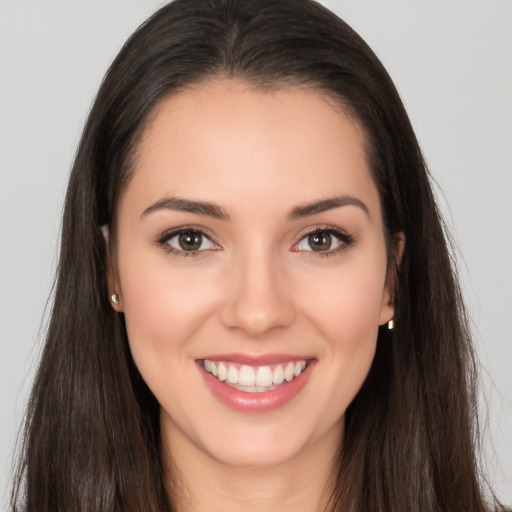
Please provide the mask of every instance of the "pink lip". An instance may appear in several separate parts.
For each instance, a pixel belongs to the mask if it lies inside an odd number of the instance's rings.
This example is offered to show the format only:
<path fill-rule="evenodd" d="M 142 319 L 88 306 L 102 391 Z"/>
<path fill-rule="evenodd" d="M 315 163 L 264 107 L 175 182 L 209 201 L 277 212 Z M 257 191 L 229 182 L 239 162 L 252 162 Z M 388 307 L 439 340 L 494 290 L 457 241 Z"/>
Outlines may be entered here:
<path fill-rule="evenodd" d="M 201 361 L 198 366 L 204 379 L 210 390 L 218 400 L 232 409 L 239 412 L 254 413 L 260 413 L 273 411 L 285 405 L 298 395 L 306 384 L 316 364 L 316 360 L 309 359 L 306 369 L 301 374 L 290 382 L 285 382 L 276 388 L 272 390 L 264 392 L 247 392 L 238 390 L 219 380 L 209 373 L 205 371 Z M 261 365 L 261 363 L 255 364 L 254 359 L 250 358 L 252 363 L 247 363 L 247 358 L 238 359 L 225 358 L 218 356 L 211 360 L 227 361 L 244 364 Z M 292 361 L 288 355 L 286 360 L 281 358 L 276 362 Z M 268 363 L 269 359 L 265 358 L 265 364 L 276 364 L 274 363 Z M 305 360 L 298 357 L 296 360 Z"/>
<path fill-rule="evenodd" d="M 203 360 L 205 359 L 213 361 L 217 361 L 228 362 L 236 364 L 252 366 L 262 366 L 290 362 L 290 361 L 295 362 L 305 360 L 311 360 L 311 357 L 285 354 L 274 354 L 252 355 L 237 353 L 230 353 L 228 354 L 217 354 L 204 357 Z"/>

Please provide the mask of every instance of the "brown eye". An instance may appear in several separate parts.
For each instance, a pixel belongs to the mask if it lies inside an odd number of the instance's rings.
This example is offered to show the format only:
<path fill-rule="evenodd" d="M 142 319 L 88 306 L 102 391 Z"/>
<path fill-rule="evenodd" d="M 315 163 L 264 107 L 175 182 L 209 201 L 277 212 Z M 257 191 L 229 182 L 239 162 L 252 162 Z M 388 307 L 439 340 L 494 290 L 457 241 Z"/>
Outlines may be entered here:
<path fill-rule="evenodd" d="M 202 243 L 202 234 L 196 231 L 189 231 L 181 233 L 178 237 L 178 243 L 181 250 L 186 251 L 197 251 L 201 247 Z"/>
<path fill-rule="evenodd" d="M 317 231 L 310 234 L 307 238 L 308 243 L 312 251 L 318 252 L 322 251 L 326 251 L 331 249 L 332 243 L 332 237 L 329 233 L 322 231 Z"/>
<path fill-rule="evenodd" d="M 183 255 L 186 253 L 192 254 L 210 250 L 217 250 L 218 246 L 205 234 L 201 231 L 192 229 L 187 229 L 171 233 L 163 236 L 159 243 L 164 244 L 173 252 L 177 254 L 181 253 Z"/>
<path fill-rule="evenodd" d="M 305 234 L 301 240 L 292 247 L 292 251 L 297 252 L 308 252 L 317 253 L 320 255 L 325 255 L 334 254 L 342 250 L 348 249 L 354 243 L 354 238 L 346 232 L 334 227 L 322 228 L 313 230 L 307 234 Z"/>

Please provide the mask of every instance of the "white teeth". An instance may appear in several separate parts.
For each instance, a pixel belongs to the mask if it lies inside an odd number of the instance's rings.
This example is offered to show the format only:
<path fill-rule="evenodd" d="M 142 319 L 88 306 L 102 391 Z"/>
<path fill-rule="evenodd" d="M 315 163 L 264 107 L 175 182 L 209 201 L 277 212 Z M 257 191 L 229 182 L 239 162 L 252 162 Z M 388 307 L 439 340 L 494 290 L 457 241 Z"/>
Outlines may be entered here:
<path fill-rule="evenodd" d="M 270 387 L 264 386 L 242 386 L 238 384 L 233 384 L 232 387 L 241 391 L 248 392 L 264 392 L 275 389 L 277 387 L 276 385 L 268 386 Z"/>
<path fill-rule="evenodd" d="M 245 386 L 254 386 L 256 383 L 256 377 L 255 372 L 252 367 L 243 365 L 240 369 L 239 374 L 238 384 Z"/>
<path fill-rule="evenodd" d="M 228 371 L 226 367 L 223 363 L 219 363 L 217 368 L 218 374 L 218 379 L 221 381 L 225 381 L 227 378 Z"/>
<path fill-rule="evenodd" d="M 259 367 L 256 373 L 256 386 L 267 387 L 272 385 L 273 381 L 273 373 L 269 366 L 263 366 Z"/>
<path fill-rule="evenodd" d="M 295 367 L 294 363 L 290 362 L 291 363 L 288 363 L 284 371 L 284 375 L 286 380 L 289 382 L 293 379 L 294 375 Z"/>
<path fill-rule="evenodd" d="M 285 381 L 290 382 L 301 374 L 307 365 L 306 360 L 284 363 L 270 366 L 253 367 L 248 365 L 237 365 L 233 363 L 204 360 L 203 363 L 205 370 L 221 381 L 225 381 L 237 389 L 249 392 L 263 392 L 273 389 Z"/>
<path fill-rule="evenodd" d="M 227 376 L 227 382 L 231 383 L 232 384 L 237 384 L 239 381 L 239 372 L 237 368 L 233 366 L 229 366 Z"/>
<path fill-rule="evenodd" d="M 284 370 L 282 365 L 278 365 L 274 370 L 272 380 L 274 384 L 281 384 L 284 380 L 285 376 L 284 374 Z"/>

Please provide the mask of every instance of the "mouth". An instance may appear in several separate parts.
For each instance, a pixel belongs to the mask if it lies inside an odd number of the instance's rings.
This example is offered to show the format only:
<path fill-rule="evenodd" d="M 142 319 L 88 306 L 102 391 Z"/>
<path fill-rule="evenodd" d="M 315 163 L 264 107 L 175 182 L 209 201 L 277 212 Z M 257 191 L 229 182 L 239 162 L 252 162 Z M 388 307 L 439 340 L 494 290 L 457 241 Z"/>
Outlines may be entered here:
<path fill-rule="evenodd" d="M 308 358 L 303 359 L 286 357 L 276 357 L 280 361 L 272 362 L 276 356 L 270 358 L 266 361 L 258 361 L 243 357 L 220 357 L 196 360 L 205 381 L 213 395 L 224 404 L 239 412 L 266 412 L 274 410 L 285 405 L 298 395 L 306 384 L 316 363 L 316 359 Z"/>
<path fill-rule="evenodd" d="M 235 389 L 245 392 L 262 392 L 271 391 L 285 382 L 290 382 L 301 375 L 307 366 L 307 360 L 294 361 L 290 361 L 278 364 L 258 366 L 242 365 L 224 361 L 213 361 L 206 358 L 203 362 L 204 369 L 210 374 L 218 380 L 225 383 Z"/>

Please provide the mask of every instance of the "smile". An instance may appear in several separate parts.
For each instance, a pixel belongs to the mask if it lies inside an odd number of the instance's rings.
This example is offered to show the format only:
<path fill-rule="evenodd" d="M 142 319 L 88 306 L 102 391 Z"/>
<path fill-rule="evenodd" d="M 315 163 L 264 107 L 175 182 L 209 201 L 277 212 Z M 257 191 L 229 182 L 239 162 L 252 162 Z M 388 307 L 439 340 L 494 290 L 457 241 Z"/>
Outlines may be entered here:
<path fill-rule="evenodd" d="M 295 362 L 291 361 L 273 365 L 258 366 L 240 365 L 228 362 L 218 361 L 213 361 L 205 359 L 203 364 L 206 371 L 220 381 L 225 383 L 238 390 L 248 392 L 263 392 L 270 391 L 276 388 L 285 381 L 290 382 L 300 375 L 307 365 L 306 360 L 297 361 Z"/>
<path fill-rule="evenodd" d="M 305 358 L 301 359 L 275 355 L 258 359 L 237 355 L 232 356 L 200 359 L 197 363 L 206 384 L 214 396 L 223 404 L 236 411 L 246 413 L 266 413 L 285 406 L 297 396 L 306 385 L 317 363 L 316 359 Z"/>

